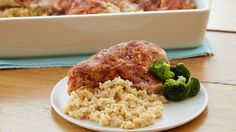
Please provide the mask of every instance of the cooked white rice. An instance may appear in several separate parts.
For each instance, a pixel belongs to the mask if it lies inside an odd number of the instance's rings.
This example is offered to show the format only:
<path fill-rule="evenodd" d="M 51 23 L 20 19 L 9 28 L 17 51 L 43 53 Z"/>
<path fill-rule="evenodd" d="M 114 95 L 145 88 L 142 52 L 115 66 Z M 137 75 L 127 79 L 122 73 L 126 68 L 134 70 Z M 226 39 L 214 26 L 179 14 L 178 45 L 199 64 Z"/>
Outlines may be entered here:
<path fill-rule="evenodd" d="M 89 88 L 81 88 L 76 91 L 72 93 L 72 97 L 71 98 L 64 108 L 64 112 L 70 116 L 79 120 L 83 120 L 84 119 L 93 121 L 98 123 L 104 126 L 119 127 L 117 128 L 131 129 L 143 127 L 153 124 L 156 119 L 162 117 L 163 113 L 163 104 L 168 102 L 163 96 L 155 94 L 149 95 L 147 94 L 146 90 L 137 90 L 131 85 L 133 85 L 131 81 L 120 79 L 122 78 L 118 77 L 113 80 L 110 80 L 100 84 L 98 88 L 93 89 Z"/>

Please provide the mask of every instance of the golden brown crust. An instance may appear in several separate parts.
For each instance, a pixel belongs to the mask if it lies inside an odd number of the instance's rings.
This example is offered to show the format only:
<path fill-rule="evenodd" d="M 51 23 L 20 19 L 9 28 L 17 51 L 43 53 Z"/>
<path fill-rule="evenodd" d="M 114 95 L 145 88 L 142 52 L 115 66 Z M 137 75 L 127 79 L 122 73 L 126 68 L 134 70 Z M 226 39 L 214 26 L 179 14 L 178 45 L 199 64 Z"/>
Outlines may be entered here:
<path fill-rule="evenodd" d="M 79 14 L 87 14 L 108 13 L 116 12 L 137 11 L 147 11 L 166 10 L 172 10 L 189 9 L 193 9 L 194 7 L 192 0 L 66 0 L 68 1 L 62 0 L 57 0 L 51 7 L 49 11 L 49 15 L 58 15 Z"/>
<path fill-rule="evenodd" d="M 111 13 L 120 12 L 129 12 L 146 11 L 169 10 L 192 9 L 195 7 L 194 3 L 190 0 L 0 0 L 0 17 L 6 17 L 27 16 L 31 16 L 50 15 L 48 16 L 55 15 L 66 15 L 87 14 Z M 42 8 L 45 13 L 41 14 L 37 12 L 37 15 L 29 15 L 32 14 L 36 14 L 32 10 L 32 8 L 36 8 L 34 7 Z"/>
<path fill-rule="evenodd" d="M 191 0 L 161 0 L 160 9 L 163 10 L 173 10 L 188 9 L 193 9 L 195 6 Z"/>
<path fill-rule="evenodd" d="M 191 9 L 195 8 L 195 4 L 191 1 L 193 0 L 136 0 L 135 2 L 139 3 L 141 9 L 145 10 L 143 11 L 147 11 L 164 10 L 176 10 L 187 9 Z"/>
<path fill-rule="evenodd" d="M 1 8 L 10 7 L 16 7 L 20 6 L 20 4 L 14 0 L 0 0 L 0 10 Z"/>
<path fill-rule="evenodd" d="M 16 17 L 33 16 L 42 16 L 47 14 L 47 4 L 46 0 L 0 0 L 0 18 L 5 17 Z"/>
<path fill-rule="evenodd" d="M 48 13 L 50 15 L 65 15 L 82 14 L 93 14 L 104 13 L 119 12 L 119 10 L 116 6 L 111 3 L 106 2 L 106 0 L 70 0 L 66 1 L 64 0 L 58 0 L 58 1 L 54 3 L 52 7 L 50 9 Z M 111 8 L 113 10 L 108 10 Z"/>
<path fill-rule="evenodd" d="M 27 8 L 21 7 L 17 7 L 13 8 L 5 8 L 4 10 L 0 11 L 0 18 L 3 17 L 16 17 L 31 16 L 41 16 L 46 14 L 46 8 L 38 7 Z"/>
<path fill-rule="evenodd" d="M 30 7 L 39 5 L 43 0 L 0 0 L 0 9 L 9 8 L 24 7 Z"/>
<path fill-rule="evenodd" d="M 158 60 L 163 60 L 168 62 L 165 52 L 161 48 L 154 44 L 146 41 L 130 41 L 128 42 L 119 44 L 114 46 L 107 49 L 102 50 L 89 58 L 89 59 L 81 62 L 77 65 L 70 69 L 68 75 L 69 79 L 68 84 L 68 93 L 69 93 L 83 86 L 89 87 L 93 88 L 98 86 L 99 82 L 103 82 L 114 79 L 115 77 L 119 76 L 123 79 L 131 80 L 136 88 L 146 89 L 151 92 L 162 86 L 161 82 L 150 73 L 149 72 L 150 66 L 151 68 L 152 63 Z"/>

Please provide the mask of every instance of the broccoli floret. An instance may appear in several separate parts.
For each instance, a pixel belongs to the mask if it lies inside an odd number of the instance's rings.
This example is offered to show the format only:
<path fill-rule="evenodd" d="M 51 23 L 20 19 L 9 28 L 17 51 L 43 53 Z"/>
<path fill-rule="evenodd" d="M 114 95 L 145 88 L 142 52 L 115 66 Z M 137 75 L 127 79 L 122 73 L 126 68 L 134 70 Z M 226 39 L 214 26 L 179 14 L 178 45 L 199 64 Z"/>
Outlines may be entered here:
<path fill-rule="evenodd" d="M 191 97 L 195 96 L 196 95 L 197 95 L 200 90 L 200 82 L 197 78 L 191 77 L 190 78 L 187 84 L 188 89 L 190 89 L 189 94 L 188 96 Z"/>
<path fill-rule="evenodd" d="M 175 67 L 171 67 L 171 71 L 175 73 L 175 77 L 173 78 L 177 79 L 179 75 L 180 76 L 184 76 L 186 79 L 188 81 L 191 75 L 191 73 L 189 69 L 182 63 L 177 64 Z"/>
<path fill-rule="evenodd" d="M 182 76 L 179 76 L 177 80 L 171 79 L 166 80 L 166 82 L 164 84 L 163 91 L 162 91 L 164 96 L 168 99 L 174 101 L 181 101 L 188 97 L 189 92 L 189 88 L 187 87 L 185 81 L 186 83 L 186 78 Z"/>
<path fill-rule="evenodd" d="M 157 61 L 155 62 L 154 62 L 151 68 L 151 72 L 156 76 L 157 76 L 157 78 L 164 82 L 166 79 L 170 79 L 174 78 L 174 74 L 175 76 L 174 72 L 170 71 L 170 65 L 163 61 Z"/>

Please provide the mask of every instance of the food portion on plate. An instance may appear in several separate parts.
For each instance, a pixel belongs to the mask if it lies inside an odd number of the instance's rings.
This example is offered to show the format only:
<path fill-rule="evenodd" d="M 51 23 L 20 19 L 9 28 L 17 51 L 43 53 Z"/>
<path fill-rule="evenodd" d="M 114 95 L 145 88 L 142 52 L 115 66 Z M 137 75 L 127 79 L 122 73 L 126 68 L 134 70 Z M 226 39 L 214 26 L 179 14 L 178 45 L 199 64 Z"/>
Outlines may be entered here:
<path fill-rule="evenodd" d="M 142 89 L 147 89 L 148 93 L 152 93 L 160 90 L 162 86 L 162 82 L 158 79 L 151 73 L 149 71 L 150 68 L 155 61 L 162 60 L 169 63 L 165 51 L 156 45 L 156 44 L 145 41 L 131 41 L 122 43 L 100 51 L 86 60 L 81 62 L 77 65 L 70 69 L 68 76 L 69 77 L 68 88 L 69 93 L 83 86 L 90 87 L 97 87 L 100 82 L 104 82 L 108 80 L 112 80 L 116 77 L 120 76 L 122 79 L 126 79 L 132 81 L 135 87 Z"/>
<path fill-rule="evenodd" d="M 146 90 L 136 90 L 135 86 L 128 80 L 124 80 L 119 77 L 114 78 L 116 79 L 106 81 L 103 83 L 99 83 L 99 86 L 95 88 L 82 87 L 71 93 L 73 95 L 64 109 L 63 108 L 64 113 L 68 114 L 70 116 L 79 120 L 90 120 L 98 123 L 103 126 L 107 126 L 120 128 L 127 129 L 133 129 L 147 126 L 153 124 L 155 120 L 162 117 L 163 113 L 163 104 L 168 103 L 164 96 L 156 94 L 148 94 Z"/>
<path fill-rule="evenodd" d="M 159 79 L 164 83 L 164 85 L 162 89 L 162 94 L 168 99 L 174 101 L 181 101 L 189 97 L 193 97 L 193 96 L 197 95 L 200 89 L 200 81 L 196 78 L 192 77 L 191 74 L 190 70 L 182 63 L 180 63 L 174 66 L 172 66 L 169 64 L 163 61 L 157 61 L 153 63 L 153 64 L 150 71 Z"/>
<path fill-rule="evenodd" d="M 68 94 L 72 96 L 63 109 L 64 113 L 78 120 L 88 120 L 96 122 L 103 126 L 123 128 L 124 129 L 133 129 L 152 125 L 158 118 L 162 118 L 164 108 L 163 105 L 167 103 L 168 100 L 177 102 L 197 95 L 200 89 L 200 84 L 199 80 L 191 76 L 191 73 L 185 65 L 181 63 L 174 66 L 171 66 L 164 50 L 159 47 L 155 44 L 147 41 L 131 41 L 119 44 L 118 44 L 107 49 L 104 49 L 90 57 L 89 59 L 83 61 L 71 68 L 68 74 Z"/>
<path fill-rule="evenodd" d="M 66 15 L 89 14 L 112 13 L 123 12 L 127 12 L 150 11 L 171 10 L 194 9 L 196 5 L 190 0 L 0 0 L 0 17 L 9 17 L 32 16 L 39 16 Z"/>

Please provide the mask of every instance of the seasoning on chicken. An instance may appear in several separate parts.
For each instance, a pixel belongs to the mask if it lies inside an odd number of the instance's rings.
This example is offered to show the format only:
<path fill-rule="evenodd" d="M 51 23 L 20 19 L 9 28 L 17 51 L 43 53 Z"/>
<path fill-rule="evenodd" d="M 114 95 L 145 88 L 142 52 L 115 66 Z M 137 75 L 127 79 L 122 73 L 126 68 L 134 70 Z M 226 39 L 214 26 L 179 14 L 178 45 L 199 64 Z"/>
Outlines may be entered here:
<path fill-rule="evenodd" d="M 55 0 L 49 10 L 48 14 L 51 15 L 62 15 L 81 14 L 91 14 L 108 13 L 127 12 L 134 12 L 139 10 L 139 6 L 137 4 L 129 2 L 128 0 L 67 0 L 69 1 L 61 0 L 57 0 L 56 2 Z"/>
<path fill-rule="evenodd" d="M 191 1 L 193 0 L 161 0 L 160 9 L 163 10 L 174 10 L 187 9 L 191 9 L 195 8 L 195 4 Z"/>
<path fill-rule="evenodd" d="M 68 1 L 62 0 L 55 0 L 49 10 L 48 15 L 59 15 L 80 14 L 91 14 L 106 13 L 127 12 L 147 11 L 168 10 L 192 9 L 194 8 L 194 3 L 190 0 L 66 0 Z"/>
<path fill-rule="evenodd" d="M 122 43 L 111 47 L 107 49 L 104 49 L 92 56 L 87 60 L 83 61 L 71 68 L 68 74 L 69 79 L 68 84 L 68 92 L 69 94 L 77 89 L 82 87 L 86 87 L 93 88 L 98 86 L 100 82 L 104 82 L 108 80 L 112 80 L 116 77 L 120 76 L 122 79 L 126 79 L 133 82 L 134 86 L 140 89 L 146 89 L 150 93 L 156 92 L 160 90 L 163 84 L 149 71 L 153 63 L 158 60 L 162 60 L 169 63 L 164 50 L 159 47 L 155 44 L 150 42 L 144 41 L 130 41 L 128 42 Z"/>
<path fill-rule="evenodd" d="M 189 9 L 193 9 L 195 8 L 195 4 L 191 1 L 193 0 L 130 0 L 133 1 L 139 4 L 140 8 L 145 11 L 149 11 L 164 10 L 174 10 Z"/>
<path fill-rule="evenodd" d="M 0 18 L 5 17 L 17 17 L 34 16 L 43 16 L 47 15 L 48 5 L 48 4 L 47 0 L 0 0 Z"/>

